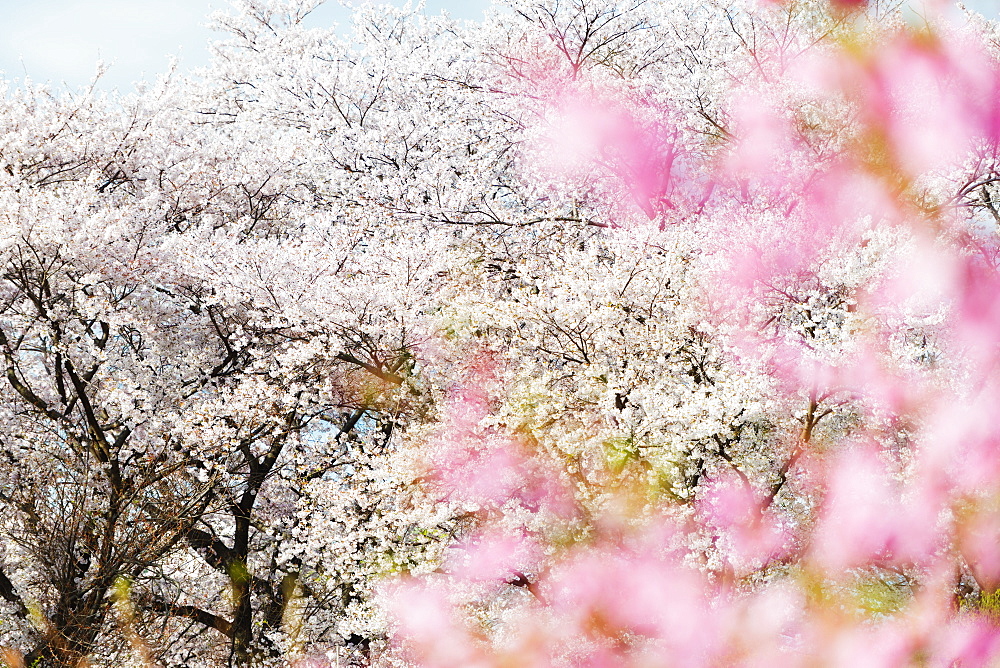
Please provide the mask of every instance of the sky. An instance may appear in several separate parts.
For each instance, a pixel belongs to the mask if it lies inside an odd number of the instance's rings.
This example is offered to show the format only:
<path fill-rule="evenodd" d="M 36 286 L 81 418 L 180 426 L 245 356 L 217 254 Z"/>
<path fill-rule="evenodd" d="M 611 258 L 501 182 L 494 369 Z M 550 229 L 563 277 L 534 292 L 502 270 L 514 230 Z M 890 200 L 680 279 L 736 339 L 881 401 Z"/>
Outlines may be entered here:
<path fill-rule="evenodd" d="M 101 88 L 129 92 L 136 81 L 144 78 L 153 81 L 158 73 L 166 71 L 169 54 L 177 55 L 181 69 L 187 70 L 206 65 L 208 61 L 207 42 L 220 36 L 204 27 L 208 13 L 228 6 L 226 0 L 0 0 L 0 70 L 2 78 L 23 80 L 27 73 L 34 82 L 77 88 L 88 84 L 95 72 L 98 59 L 113 65 L 101 81 Z M 445 9 L 453 18 L 481 19 L 491 0 L 426 0 L 426 12 L 436 14 Z M 350 13 L 335 0 L 329 0 L 308 18 L 312 27 L 349 24 Z M 391 3 L 402 5 L 404 0 Z"/>
<path fill-rule="evenodd" d="M 169 53 L 178 56 L 181 69 L 188 70 L 208 64 L 207 46 L 214 34 L 203 25 L 211 10 L 226 7 L 224 0 L 0 0 L 0 70 L 3 78 L 23 80 L 26 74 L 36 82 L 74 89 L 88 84 L 100 59 L 113 65 L 101 82 L 102 89 L 129 92 L 136 81 L 145 78 L 151 81 L 167 67 Z M 480 19 L 490 0 L 427 0 L 427 11 L 432 14 L 445 10 L 456 19 Z M 311 26 L 347 25 L 350 14 L 334 0 L 330 0 L 310 17 Z M 1000 19 L 1000 0 L 966 0 L 966 6 Z"/>

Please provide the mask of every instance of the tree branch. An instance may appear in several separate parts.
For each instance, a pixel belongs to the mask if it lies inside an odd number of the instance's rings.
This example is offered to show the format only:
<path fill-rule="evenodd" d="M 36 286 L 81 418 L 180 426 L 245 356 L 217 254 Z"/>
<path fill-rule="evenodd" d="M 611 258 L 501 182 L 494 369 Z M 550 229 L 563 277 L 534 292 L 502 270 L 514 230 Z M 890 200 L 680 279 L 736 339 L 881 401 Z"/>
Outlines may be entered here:
<path fill-rule="evenodd" d="M 140 606 L 150 611 L 169 616 L 184 617 L 200 623 L 209 628 L 213 628 L 228 637 L 232 637 L 232 623 L 221 617 L 191 605 L 183 605 L 173 604 L 158 598 L 153 598 L 140 602 Z"/>
<path fill-rule="evenodd" d="M 17 615 L 22 618 L 27 618 L 29 613 L 28 609 L 20 595 L 17 592 L 13 584 L 4 572 L 0 569 L 0 597 L 17 606 Z"/>
<path fill-rule="evenodd" d="M 365 369 L 373 375 L 384 381 L 388 382 L 395 385 L 401 385 L 403 382 L 403 378 L 397 374 L 385 371 L 371 364 L 365 362 L 348 353 L 342 352 L 335 357 L 338 359 L 353 364 Z"/>

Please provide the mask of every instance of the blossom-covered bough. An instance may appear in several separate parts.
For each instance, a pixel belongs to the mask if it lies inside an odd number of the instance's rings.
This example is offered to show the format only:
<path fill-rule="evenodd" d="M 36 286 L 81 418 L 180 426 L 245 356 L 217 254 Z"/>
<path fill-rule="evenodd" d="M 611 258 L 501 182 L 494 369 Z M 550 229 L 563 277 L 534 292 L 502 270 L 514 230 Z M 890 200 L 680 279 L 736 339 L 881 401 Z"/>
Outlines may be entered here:
<path fill-rule="evenodd" d="M 920 15 L 889 1 L 510 0 L 475 25 L 388 7 L 357 9 L 351 33 L 305 28 L 311 0 L 243 0 L 214 19 L 229 36 L 197 80 L 172 73 L 131 96 L 52 92 L 28 83 L 7 90 L 0 111 L 0 639 L 8 666 L 424 665 L 429 666 L 989 665 L 997 660 L 1000 574 L 1000 435 L 993 421 L 998 395 L 1000 66 L 995 25 L 934 2 Z"/>

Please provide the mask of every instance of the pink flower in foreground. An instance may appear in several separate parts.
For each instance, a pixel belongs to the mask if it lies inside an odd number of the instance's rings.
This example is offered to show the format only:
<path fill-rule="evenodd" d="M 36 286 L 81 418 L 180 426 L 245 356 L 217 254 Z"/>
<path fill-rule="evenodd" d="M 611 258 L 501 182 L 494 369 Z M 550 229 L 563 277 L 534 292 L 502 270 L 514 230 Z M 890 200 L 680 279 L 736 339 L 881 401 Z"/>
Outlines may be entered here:
<path fill-rule="evenodd" d="M 935 499 L 907 493 L 915 491 L 894 478 L 872 450 L 856 446 L 838 457 L 829 476 L 829 487 L 813 546 L 814 559 L 828 570 L 835 573 L 872 563 L 919 564 L 930 558 L 939 546 L 939 515 L 942 509 Z"/>
<path fill-rule="evenodd" d="M 801 75 L 824 91 L 839 91 L 857 103 L 862 122 L 857 156 L 875 171 L 901 169 L 908 179 L 944 168 L 953 168 L 971 152 L 997 141 L 1000 117 L 995 101 L 1000 85 L 1000 70 L 981 44 L 981 37 L 971 32 L 946 27 L 938 31 L 899 31 L 881 40 L 876 47 L 834 53 L 813 62 Z"/>
<path fill-rule="evenodd" d="M 875 47 L 861 40 L 794 67 L 793 86 L 768 81 L 775 94 L 743 84 L 730 98 L 726 148 L 702 147 L 713 156 L 703 167 L 714 197 L 687 211 L 715 264 L 703 267 L 705 304 L 722 304 L 703 317 L 728 332 L 719 348 L 769 375 L 767 388 L 793 409 L 745 443 L 741 461 L 686 442 L 683 432 L 647 462 L 650 489 L 657 476 L 694 479 L 666 513 L 685 521 L 668 522 L 653 502 L 560 470 L 561 443 L 551 458 L 489 421 L 495 400 L 474 380 L 451 394 L 440 436 L 437 479 L 454 498 L 490 506 L 480 525 L 461 543 L 447 569 L 451 577 L 436 593 L 413 587 L 401 601 L 428 614 L 394 608 L 425 665 L 711 666 L 716 665 L 987 665 L 997 656 L 999 635 L 987 616 L 963 611 L 955 582 L 972 577 L 986 595 L 1000 585 L 996 491 L 1000 489 L 1000 436 L 997 427 L 1000 281 L 989 248 L 980 248 L 961 231 L 962 216 L 936 203 L 919 185 L 993 149 L 1000 135 L 999 68 L 977 45 L 958 34 L 894 31 Z M 611 181 L 617 184 L 591 203 L 614 220 L 619 200 L 631 198 L 652 218 L 679 207 L 685 156 L 669 114 L 634 97 L 615 99 L 581 77 L 580 90 L 547 95 L 549 126 L 541 143 L 553 158 L 554 189 L 586 182 L 588 197 Z M 819 280 L 844 247 L 859 251 L 850 262 L 878 264 L 860 250 L 883 228 L 913 242 L 862 281 Z M 499 608 L 486 633 L 471 629 L 447 594 L 489 587 Z M 823 124 L 823 104 L 846 102 L 853 121 L 838 120 L 836 138 L 811 136 L 810 123 Z M 524 511 L 554 516 L 566 523 L 533 532 L 525 530 Z M 831 1 L 837 20 L 866 2 Z M 684 407 L 636 402 L 636 414 Z M 945 351 L 957 371 L 938 366 L 937 349 Z M 712 383 L 697 390 L 724 396 L 726 390 Z M 511 586 L 529 592 L 519 600 L 503 593 Z M 953 318 L 944 326 L 935 317 L 946 310 Z"/>
<path fill-rule="evenodd" d="M 526 536 L 519 536 L 509 530 L 503 531 L 493 528 L 477 534 L 463 541 L 454 551 L 446 564 L 448 572 L 456 577 L 469 582 L 487 582 L 502 583 L 517 579 L 518 575 L 531 570 L 542 562 L 542 555 L 538 545 Z"/>
<path fill-rule="evenodd" d="M 678 180 L 682 177 L 684 148 L 680 132 L 671 123 L 669 111 L 650 101 L 630 99 L 638 97 L 636 91 L 608 89 L 603 85 L 591 84 L 561 91 L 548 101 L 548 123 L 539 130 L 541 137 L 532 150 L 532 161 L 546 165 L 545 171 L 559 179 L 583 179 L 594 173 L 612 177 L 615 182 L 650 219 L 675 207 L 674 196 Z M 622 104 L 623 99 L 634 104 Z"/>
<path fill-rule="evenodd" d="M 699 501 L 700 522 L 722 533 L 723 542 L 719 547 L 728 555 L 731 565 L 740 575 L 752 572 L 773 560 L 779 559 L 786 553 L 791 537 L 781 528 L 773 509 L 762 508 L 762 499 L 740 479 L 734 474 L 721 476 L 712 482 Z"/>
<path fill-rule="evenodd" d="M 389 585 L 382 593 L 385 608 L 392 618 L 400 638 L 404 640 L 408 657 L 419 662 L 423 666 L 439 668 L 451 668 L 455 666 L 489 666 L 489 662 L 484 659 L 480 650 L 464 625 L 456 619 L 458 610 L 448 597 L 446 588 L 440 583 L 417 582 L 411 579 Z"/>

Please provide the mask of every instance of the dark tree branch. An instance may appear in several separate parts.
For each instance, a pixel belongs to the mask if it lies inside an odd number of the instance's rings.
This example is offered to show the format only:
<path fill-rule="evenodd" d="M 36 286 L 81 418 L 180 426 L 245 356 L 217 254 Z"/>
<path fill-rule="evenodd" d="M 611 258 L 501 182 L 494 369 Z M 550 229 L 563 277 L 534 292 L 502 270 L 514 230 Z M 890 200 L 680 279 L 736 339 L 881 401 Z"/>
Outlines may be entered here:
<path fill-rule="evenodd" d="M 196 607 L 189 605 L 172 604 L 159 598 L 152 598 L 138 604 L 144 609 L 164 615 L 191 619 L 205 626 L 216 630 L 228 637 L 232 637 L 232 624 L 222 617 Z"/>
<path fill-rule="evenodd" d="M 348 353 L 342 352 L 336 356 L 339 360 L 350 363 L 363 368 L 373 375 L 386 382 L 396 385 L 401 385 L 403 382 L 403 378 L 395 373 L 388 372 L 372 364 L 363 361 Z"/>
<path fill-rule="evenodd" d="M 0 569 L 0 597 L 15 605 L 17 609 L 17 615 L 22 618 L 27 618 L 29 613 L 28 609 L 20 595 L 17 592 L 13 584 L 4 572 Z"/>

